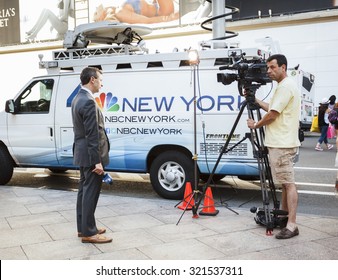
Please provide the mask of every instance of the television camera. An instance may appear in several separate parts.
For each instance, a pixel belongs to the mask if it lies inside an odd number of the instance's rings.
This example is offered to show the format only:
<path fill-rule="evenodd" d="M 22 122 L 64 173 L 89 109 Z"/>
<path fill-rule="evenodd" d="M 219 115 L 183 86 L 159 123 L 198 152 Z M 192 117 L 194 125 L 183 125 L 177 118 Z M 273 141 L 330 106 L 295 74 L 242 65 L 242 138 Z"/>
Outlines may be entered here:
<path fill-rule="evenodd" d="M 223 70 L 234 70 L 238 73 L 217 73 L 217 82 L 220 82 L 225 85 L 228 85 L 235 81 L 239 82 L 238 83 L 238 88 L 239 94 L 243 96 L 243 89 L 245 89 L 247 99 L 248 98 L 253 95 L 258 88 L 262 85 L 272 82 L 267 73 L 267 67 L 264 59 L 259 58 L 249 60 L 245 58 L 245 52 L 240 55 L 236 55 L 236 52 L 230 55 L 234 63 L 230 65 L 223 66 L 218 69 Z"/>

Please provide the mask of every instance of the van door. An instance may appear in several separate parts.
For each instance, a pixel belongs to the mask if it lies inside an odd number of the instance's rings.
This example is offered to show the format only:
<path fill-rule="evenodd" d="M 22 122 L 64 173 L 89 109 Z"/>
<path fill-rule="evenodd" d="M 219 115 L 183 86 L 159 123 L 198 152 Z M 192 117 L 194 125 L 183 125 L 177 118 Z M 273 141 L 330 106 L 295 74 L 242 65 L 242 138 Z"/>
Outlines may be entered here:
<path fill-rule="evenodd" d="M 20 95 L 14 100 L 15 110 L 13 114 L 7 114 L 8 139 L 12 154 L 20 165 L 33 166 L 53 166 L 57 165 L 55 147 L 54 114 L 56 86 L 58 82 L 58 77 L 38 78 L 31 81 L 24 89 Z"/>
<path fill-rule="evenodd" d="M 73 99 L 76 95 L 80 88 L 80 81 L 79 74 L 67 74 L 60 77 L 58 88 L 58 93 L 57 100 L 55 108 L 55 124 L 56 146 L 57 147 L 56 152 L 57 159 L 61 168 L 68 169 L 74 168 L 73 161 L 73 146 L 74 138 L 72 118 L 71 111 L 71 104 Z"/>

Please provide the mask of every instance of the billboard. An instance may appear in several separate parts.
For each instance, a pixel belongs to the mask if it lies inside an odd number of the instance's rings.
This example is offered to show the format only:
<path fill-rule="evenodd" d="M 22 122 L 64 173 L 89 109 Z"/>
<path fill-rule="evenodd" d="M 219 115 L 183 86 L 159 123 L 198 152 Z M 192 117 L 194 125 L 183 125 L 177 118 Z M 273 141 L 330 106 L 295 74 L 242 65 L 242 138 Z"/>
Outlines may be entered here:
<path fill-rule="evenodd" d="M 278 16 L 288 14 L 292 14 L 305 12 L 316 11 L 327 9 L 331 9 L 338 5 L 338 1 L 336 0 L 275 0 L 226 0 L 226 4 L 232 6 L 236 7 L 240 9 L 239 13 L 235 14 L 233 17 L 234 20 L 273 16 Z"/>
<path fill-rule="evenodd" d="M 146 25 L 156 29 L 173 28 L 193 24 L 198 24 L 212 15 L 212 5 L 209 1 L 193 0 L 36 0 L 32 1 L 22 0 L 0 0 L 0 46 L 52 40 L 62 40 L 66 31 L 80 24 L 97 21 L 112 21 L 124 23 Z M 239 8 L 240 12 L 227 19 L 236 20 L 269 16 L 278 16 L 282 14 L 289 14 L 334 8 L 338 6 L 338 0 L 258 0 L 225 0 L 226 4 Z"/>
<path fill-rule="evenodd" d="M 20 42 L 20 27 L 19 4 L 19 0 L 0 0 L 0 39 L 2 44 L 14 44 Z"/>
<path fill-rule="evenodd" d="M 75 0 L 37 0 L 31 1 L 19 0 L 20 16 L 20 43 L 27 43 L 43 41 L 63 39 L 64 35 L 68 29 L 73 29 L 75 22 Z"/>

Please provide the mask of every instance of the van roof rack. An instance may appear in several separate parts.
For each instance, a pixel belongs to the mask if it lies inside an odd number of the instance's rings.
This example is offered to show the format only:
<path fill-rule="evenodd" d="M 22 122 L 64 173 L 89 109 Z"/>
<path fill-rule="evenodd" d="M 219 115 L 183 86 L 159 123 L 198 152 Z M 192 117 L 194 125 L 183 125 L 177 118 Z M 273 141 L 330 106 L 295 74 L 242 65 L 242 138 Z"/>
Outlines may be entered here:
<path fill-rule="evenodd" d="M 105 22 L 98 22 L 79 25 L 73 30 L 67 30 L 63 44 L 65 49 L 56 51 L 53 52 L 53 60 L 63 60 L 78 59 L 96 56 L 118 55 L 139 54 L 147 53 L 148 51 L 145 47 L 145 43 L 141 36 L 146 35 L 152 32 L 152 29 L 148 27 L 136 25 L 129 25 L 113 22 L 103 21 Z M 93 48 L 86 48 L 90 43 L 94 43 L 108 45 L 112 46 L 97 46 Z"/>
<path fill-rule="evenodd" d="M 89 43 L 98 43 L 112 45 L 110 44 L 115 44 L 119 45 L 124 44 L 129 45 L 133 42 L 137 41 L 139 44 L 142 40 L 141 36 L 151 33 L 152 29 L 148 27 L 136 25 L 128 25 L 115 22 L 101 21 L 103 22 L 96 22 L 87 24 L 83 24 L 78 26 L 73 30 L 68 30 L 65 35 L 63 46 L 67 49 L 82 48 L 86 48 Z"/>

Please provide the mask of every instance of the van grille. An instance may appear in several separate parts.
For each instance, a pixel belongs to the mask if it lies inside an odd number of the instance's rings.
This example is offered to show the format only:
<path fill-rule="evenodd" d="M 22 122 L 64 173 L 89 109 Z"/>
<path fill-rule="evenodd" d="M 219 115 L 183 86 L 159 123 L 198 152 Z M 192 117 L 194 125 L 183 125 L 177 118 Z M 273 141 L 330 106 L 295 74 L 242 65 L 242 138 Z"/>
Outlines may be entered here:
<path fill-rule="evenodd" d="M 201 154 L 202 154 L 206 153 L 210 155 L 219 155 L 220 152 L 224 145 L 224 143 L 202 143 L 200 144 L 200 148 Z M 248 150 L 247 143 L 242 143 L 240 144 L 230 151 L 226 153 L 226 155 L 231 156 L 247 156 L 248 154 Z M 228 148 L 230 149 L 237 143 L 230 142 Z"/>

